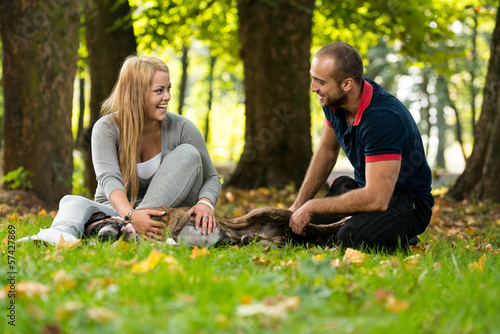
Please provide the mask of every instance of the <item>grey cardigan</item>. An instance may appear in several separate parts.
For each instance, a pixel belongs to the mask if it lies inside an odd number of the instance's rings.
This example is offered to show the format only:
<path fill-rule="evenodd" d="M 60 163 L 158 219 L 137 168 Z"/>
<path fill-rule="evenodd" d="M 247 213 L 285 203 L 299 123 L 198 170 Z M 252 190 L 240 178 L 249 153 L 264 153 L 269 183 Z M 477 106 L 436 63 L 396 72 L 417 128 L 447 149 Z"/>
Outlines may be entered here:
<path fill-rule="evenodd" d="M 114 117 L 114 113 L 102 117 L 95 123 L 92 133 L 92 158 L 98 184 L 95 195 L 95 201 L 101 203 L 109 203 L 109 196 L 115 190 L 120 189 L 124 191 L 124 183 L 120 172 L 118 151 L 120 134 L 119 126 Z M 172 113 L 168 113 L 166 122 L 162 122 L 161 129 L 161 159 L 179 145 L 184 144 L 190 144 L 196 148 L 199 152 L 201 157 L 203 168 L 203 183 L 198 198 L 205 197 L 211 200 L 215 205 L 218 201 L 221 189 L 221 185 L 220 178 L 213 165 L 203 138 L 197 127 L 187 118 L 177 114 Z M 140 179 L 139 199 L 143 196 L 152 178 L 152 177 L 147 180 Z"/>

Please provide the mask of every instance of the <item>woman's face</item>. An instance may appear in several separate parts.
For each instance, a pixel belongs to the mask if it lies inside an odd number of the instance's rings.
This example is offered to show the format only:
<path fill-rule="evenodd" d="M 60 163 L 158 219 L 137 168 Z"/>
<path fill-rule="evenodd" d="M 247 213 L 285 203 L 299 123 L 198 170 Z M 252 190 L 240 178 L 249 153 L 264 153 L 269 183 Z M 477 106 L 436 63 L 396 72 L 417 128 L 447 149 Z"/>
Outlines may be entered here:
<path fill-rule="evenodd" d="M 171 97 L 170 92 L 171 86 L 169 73 L 162 71 L 155 71 L 153 74 L 150 87 L 146 94 L 147 94 L 146 101 L 147 105 L 146 116 L 149 120 L 162 121 L 166 119 L 167 105 Z"/>

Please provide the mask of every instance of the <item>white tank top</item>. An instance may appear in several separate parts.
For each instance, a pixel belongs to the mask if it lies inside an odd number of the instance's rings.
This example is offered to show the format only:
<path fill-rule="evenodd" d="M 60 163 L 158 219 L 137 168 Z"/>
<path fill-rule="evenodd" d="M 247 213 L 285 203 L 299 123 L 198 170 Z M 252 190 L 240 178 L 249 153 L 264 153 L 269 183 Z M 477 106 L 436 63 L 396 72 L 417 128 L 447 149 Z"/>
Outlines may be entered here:
<path fill-rule="evenodd" d="M 147 161 L 141 163 L 137 163 L 137 171 L 139 178 L 145 179 L 149 179 L 152 175 L 154 175 L 160 165 L 161 161 L 161 151 L 160 153 L 151 159 Z"/>

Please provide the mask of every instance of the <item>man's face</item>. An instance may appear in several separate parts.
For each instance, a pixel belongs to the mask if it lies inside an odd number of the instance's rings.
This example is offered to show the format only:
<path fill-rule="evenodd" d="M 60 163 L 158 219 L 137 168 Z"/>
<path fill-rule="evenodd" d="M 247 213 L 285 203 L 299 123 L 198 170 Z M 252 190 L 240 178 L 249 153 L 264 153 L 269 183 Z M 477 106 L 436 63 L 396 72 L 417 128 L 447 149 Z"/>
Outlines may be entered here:
<path fill-rule="evenodd" d="M 331 76 L 332 70 L 334 67 L 334 62 L 331 58 L 325 57 L 319 57 L 321 58 L 314 57 L 313 62 L 312 60 L 310 73 L 312 77 L 311 87 L 311 91 L 318 95 L 320 104 L 322 107 L 341 106 L 347 101 L 347 95 L 338 84 Z"/>

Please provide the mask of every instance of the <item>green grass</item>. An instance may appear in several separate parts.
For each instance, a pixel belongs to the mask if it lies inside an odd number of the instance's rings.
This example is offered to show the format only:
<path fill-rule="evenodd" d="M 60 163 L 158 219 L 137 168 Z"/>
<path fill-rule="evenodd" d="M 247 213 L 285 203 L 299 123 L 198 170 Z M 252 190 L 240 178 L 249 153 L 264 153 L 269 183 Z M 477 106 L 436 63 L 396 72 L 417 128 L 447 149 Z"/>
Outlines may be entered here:
<path fill-rule="evenodd" d="M 209 255 L 191 259 L 192 249 L 184 246 L 171 247 L 155 244 L 117 244 L 111 247 L 105 243 L 94 245 L 84 242 L 71 249 L 59 249 L 30 242 L 16 245 L 15 254 L 17 300 L 0 293 L 0 333 L 40 333 L 46 330 L 68 333 L 300 333 L 500 333 L 498 318 L 500 307 L 500 265 L 498 259 L 498 239 L 488 239 L 497 233 L 493 226 L 481 235 L 470 240 L 435 238 L 428 232 L 422 236 L 425 249 L 416 249 L 420 257 L 413 263 L 405 260 L 410 254 L 400 252 L 392 255 L 372 253 L 360 264 L 342 262 L 344 254 L 341 250 L 286 246 L 282 247 L 254 245 L 236 248 L 228 247 L 210 248 Z M 38 232 L 38 228 L 50 226 L 50 217 L 37 215 L 20 220 L 14 217 L 6 218 L 0 223 L 0 236 L 2 240 L 8 235 L 9 225 L 16 227 L 16 239 Z M 175 259 L 178 263 L 170 264 L 162 261 L 149 272 L 132 272 L 132 265 L 119 265 L 121 261 L 145 261 L 155 249 L 171 260 Z M 20 290 L 21 282 L 39 282 L 49 289 L 40 297 L 28 297 Z M 2 244 L 2 261 L 0 267 L 1 285 L 8 289 L 8 247 Z M 7 315 L 11 300 L 15 300 L 16 316 L 15 328 L 9 325 Z M 478 261 L 484 253 L 486 257 L 482 269 L 471 270 L 470 264 Z M 493 251 L 484 247 L 491 242 Z M 331 264 L 337 258 L 341 265 Z"/>

